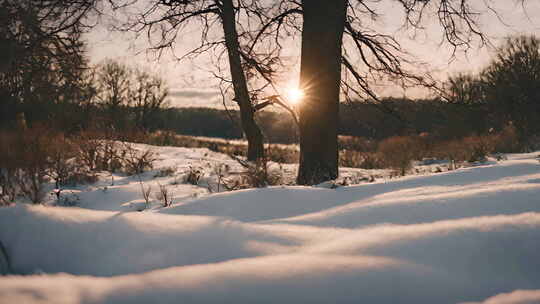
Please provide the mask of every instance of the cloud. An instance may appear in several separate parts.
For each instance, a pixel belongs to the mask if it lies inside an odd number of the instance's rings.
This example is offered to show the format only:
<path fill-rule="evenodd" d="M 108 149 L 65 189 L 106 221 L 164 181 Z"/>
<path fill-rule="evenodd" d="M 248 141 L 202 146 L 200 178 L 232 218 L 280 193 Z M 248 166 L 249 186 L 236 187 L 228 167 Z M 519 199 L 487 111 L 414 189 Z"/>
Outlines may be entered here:
<path fill-rule="evenodd" d="M 221 109 L 223 103 L 221 95 L 219 91 L 214 89 L 186 88 L 178 89 L 172 90 L 169 94 L 170 105 L 173 107 L 220 107 Z M 228 106 L 232 106 L 233 104 L 228 97 L 227 104 Z"/>
<path fill-rule="evenodd" d="M 517 290 L 510 293 L 504 293 L 488 298 L 484 302 L 474 303 L 473 302 L 463 303 L 461 304 L 529 304 L 540 303 L 540 290 Z"/>
<path fill-rule="evenodd" d="M 221 95 L 220 94 L 220 92 L 216 90 L 207 90 L 192 88 L 188 88 L 186 89 L 173 90 L 168 94 L 172 97 L 183 98 L 210 98 Z"/>

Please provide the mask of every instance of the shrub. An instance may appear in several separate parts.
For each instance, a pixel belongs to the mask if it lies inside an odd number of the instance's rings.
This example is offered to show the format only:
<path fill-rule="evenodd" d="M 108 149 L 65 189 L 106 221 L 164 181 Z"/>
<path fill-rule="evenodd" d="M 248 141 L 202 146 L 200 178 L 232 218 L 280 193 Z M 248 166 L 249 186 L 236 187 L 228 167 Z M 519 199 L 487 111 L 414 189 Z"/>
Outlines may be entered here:
<path fill-rule="evenodd" d="M 202 176 L 204 171 L 200 168 L 197 168 L 190 166 L 185 178 L 185 182 L 186 182 L 192 185 L 198 185 L 199 181 Z"/>
<path fill-rule="evenodd" d="M 463 139 L 463 145 L 462 149 L 466 152 L 464 161 L 473 162 L 481 161 L 485 161 L 487 157 L 490 153 L 494 152 L 495 144 L 494 137 L 487 135 L 485 136 L 470 136 Z"/>
<path fill-rule="evenodd" d="M 495 151 L 496 139 L 497 137 L 493 135 L 485 135 L 483 136 L 470 136 L 460 139 L 451 140 L 438 143 L 434 151 L 433 156 L 440 159 L 447 159 L 450 163 L 449 171 L 450 170 L 458 169 L 459 163 L 466 162 L 470 162 L 485 161 L 487 156 Z"/>
<path fill-rule="evenodd" d="M 224 184 L 224 178 L 229 174 L 230 170 L 230 166 L 227 164 L 218 164 L 214 166 L 212 171 L 213 173 L 217 178 L 217 191 L 219 192 L 221 189 L 221 185 Z"/>
<path fill-rule="evenodd" d="M 51 144 L 49 138 L 50 134 L 46 128 L 32 128 L 17 132 L 5 133 L 1 134 L 0 167 L 0 185 L 2 188 L 0 200 L 4 204 L 8 204 L 12 202 L 19 196 L 24 196 L 35 204 L 41 203 L 46 195 L 44 185 L 47 180 L 49 165 L 49 155 Z"/>
<path fill-rule="evenodd" d="M 513 125 L 508 125 L 494 137 L 494 148 L 495 152 L 508 153 L 522 152 L 523 148 L 520 144 L 518 133 L 516 129 Z"/>
<path fill-rule="evenodd" d="M 92 183 L 97 181 L 97 176 L 85 166 L 88 162 L 83 162 L 76 156 L 80 155 L 79 147 L 76 140 L 66 138 L 64 134 L 61 133 L 51 136 L 46 147 L 47 151 L 48 163 L 47 175 L 55 181 L 55 188 L 59 188 L 62 186 L 74 186 L 79 184 Z M 95 160 L 98 164 L 102 161 L 102 157 L 97 152 Z"/>
<path fill-rule="evenodd" d="M 339 165 L 345 167 L 360 168 L 361 163 L 363 158 L 360 152 L 349 150 L 340 150 L 339 153 Z"/>
<path fill-rule="evenodd" d="M 113 173 L 123 169 L 123 165 L 121 156 L 122 151 L 119 143 L 111 139 L 109 140 L 101 140 L 101 143 L 98 155 L 98 164 L 96 169 L 106 171 Z"/>
<path fill-rule="evenodd" d="M 76 148 L 76 160 L 90 171 L 107 171 L 113 173 L 118 171 L 122 171 L 130 175 L 139 174 L 145 171 L 153 168 L 153 163 L 155 160 L 155 153 L 148 149 L 142 150 L 134 148 L 132 144 L 125 142 L 120 142 L 109 139 L 100 139 L 106 135 L 99 136 L 99 133 L 91 132 L 82 132 L 76 139 L 74 144 Z"/>
<path fill-rule="evenodd" d="M 16 150 L 16 137 L 14 133 L 2 132 L 0 135 L 0 205 L 8 205 L 14 201 L 18 193 L 16 178 L 16 174 L 18 169 L 17 164 L 18 160 L 17 157 L 18 153 Z"/>
<path fill-rule="evenodd" d="M 254 187 L 258 188 L 261 187 L 265 187 L 269 185 L 275 185 L 279 180 L 279 175 L 274 175 L 269 172 L 267 163 L 265 159 L 261 159 L 255 162 L 249 163 L 245 166 L 246 170 L 243 176 L 246 183 L 249 187 Z"/>
<path fill-rule="evenodd" d="M 50 139 L 50 143 L 48 147 L 49 175 L 55 182 L 55 187 L 58 188 L 62 185 L 66 185 L 71 178 L 71 176 L 77 172 L 79 166 L 73 159 L 76 154 L 76 150 L 72 142 L 66 138 L 63 134 L 58 134 Z"/>
<path fill-rule="evenodd" d="M 155 195 L 156 199 L 160 201 L 161 202 L 163 207 L 167 207 L 171 205 L 172 205 L 172 198 L 166 185 L 163 185 L 158 183 L 158 191 L 156 191 Z"/>
<path fill-rule="evenodd" d="M 250 188 L 258 188 L 281 184 L 283 180 L 283 174 L 281 168 L 277 169 L 270 169 L 267 159 L 261 158 L 254 162 L 245 161 L 239 158 L 233 157 L 245 170 L 239 174 L 239 178 L 234 179 L 224 180 L 224 186 L 229 190 L 236 190 Z"/>
<path fill-rule="evenodd" d="M 435 157 L 448 160 L 450 163 L 449 170 L 453 170 L 457 168 L 457 162 L 464 161 L 466 158 L 466 153 L 462 141 L 458 140 L 452 140 L 450 141 L 446 141 L 438 144 L 436 149 L 434 153 Z"/>
<path fill-rule="evenodd" d="M 298 163 L 299 159 L 299 152 L 295 149 L 282 146 L 274 145 L 269 145 L 266 149 L 265 153 L 268 160 L 279 163 Z"/>
<path fill-rule="evenodd" d="M 140 150 L 135 148 L 129 143 L 122 143 L 119 153 L 120 160 L 122 164 L 123 169 L 127 174 L 131 175 L 140 174 L 148 170 L 153 168 L 153 163 L 156 159 L 154 152 L 148 149 L 144 150 Z"/>
<path fill-rule="evenodd" d="M 36 127 L 31 129 L 26 130 L 16 142 L 18 154 L 18 169 L 15 176 L 18 186 L 20 192 L 34 204 L 38 204 L 42 202 L 45 197 L 46 193 L 44 188 L 44 184 L 47 180 L 49 160 L 50 144 L 48 136 L 51 133 L 45 128 Z"/>
<path fill-rule="evenodd" d="M 76 148 L 76 152 L 77 162 L 78 162 L 86 166 L 88 170 L 93 171 L 97 170 L 100 163 L 102 163 L 101 156 L 102 149 L 103 143 L 99 138 L 99 134 L 95 132 L 89 131 L 84 131 L 79 133 L 74 142 Z"/>
<path fill-rule="evenodd" d="M 356 168 L 369 169 L 379 169 L 384 168 L 384 164 L 382 163 L 381 158 L 378 153 L 372 152 L 362 152 L 351 150 L 340 150 L 339 158 L 340 166 Z"/>
<path fill-rule="evenodd" d="M 380 169 L 384 168 L 384 165 L 379 154 L 380 153 L 373 153 L 367 152 L 362 154 L 363 157 L 361 162 L 359 168 L 368 169 Z"/>
<path fill-rule="evenodd" d="M 373 152 L 376 150 L 377 146 L 376 142 L 363 137 L 351 136 L 339 136 L 338 139 L 339 149 L 344 150 L 351 150 L 361 152 Z"/>
<path fill-rule="evenodd" d="M 396 136 L 385 139 L 378 144 L 378 152 L 385 166 L 396 170 L 402 176 L 406 174 L 407 170 L 409 170 L 411 166 L 411 162 L 416 159 L 421 159 L 424 153 L 421 151 L 419 143 L 420 141 L 418 137 L 408 136 Z"/>
<path fill-rule="evenodd" d="M 35 204 L 41 203 L 46 196 L 45 184 L 50 177 L 55 183 L 55 188 L 58 189 L 62 186 L 93 182 L 98 181 L 95 171 L 106 170 L 112 173 L 118 170 L 123 170 L 129 174 L 139 174 L 153 167 L 155 155 L 152 151 L 136 149 L 130 144 L 119 142 L 109 139 L 117 135 L 101 133 L 94 131 L 84 131 L 69 139 L 63 133 L 56 133 L 51 129 L 41 126 L 13 132 L 0 132 L 0 204 L 10 204 L 19 196 L 24 196 Z"/>
<path fill-rule="evenodd" d="M 139 179 L 139 181 L 141 193 L 145 201 L 146 208 L 149 208 L 150 206 L 150 195 L 152 190 L 151 186 L 145 186 L 141 179 Z"/>
<path fill-rule="evenodd" d="M 18 192 L 16 187 L 15 176 L 15 170 L 8 168 L 0 168 L 0 205 L 8 205 L 14 202 Z"/>

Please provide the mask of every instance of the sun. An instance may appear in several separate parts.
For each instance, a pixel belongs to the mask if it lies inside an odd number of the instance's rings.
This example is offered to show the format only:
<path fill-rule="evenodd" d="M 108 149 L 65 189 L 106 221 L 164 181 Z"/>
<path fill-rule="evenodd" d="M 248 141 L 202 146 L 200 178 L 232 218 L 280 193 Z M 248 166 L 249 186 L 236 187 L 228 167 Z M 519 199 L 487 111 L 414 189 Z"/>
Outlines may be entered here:
<path fill-rule="evenodd" d="M 295 88 L 290 88 L 287 93 L 288 101 L 294 105 L 295 105 L 301 102 L 304 97 L 305 94 L 304 93 L 301 89 Z"/>

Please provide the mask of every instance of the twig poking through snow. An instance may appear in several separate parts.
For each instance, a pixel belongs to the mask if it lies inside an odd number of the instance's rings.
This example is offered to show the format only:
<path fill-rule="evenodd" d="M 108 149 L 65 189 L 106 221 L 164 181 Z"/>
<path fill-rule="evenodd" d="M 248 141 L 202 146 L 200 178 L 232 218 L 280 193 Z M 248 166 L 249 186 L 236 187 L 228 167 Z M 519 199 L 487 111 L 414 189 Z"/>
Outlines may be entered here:
<path fill-rule="evenodd" d="M 145 201 L 147 208 L 150 206 L 150 200 L 151 186 L 145 187 L 143 182 L 140 176 L 140 174 L 137 174 L 137 175 L 141 190 L 141 192 Z"/>

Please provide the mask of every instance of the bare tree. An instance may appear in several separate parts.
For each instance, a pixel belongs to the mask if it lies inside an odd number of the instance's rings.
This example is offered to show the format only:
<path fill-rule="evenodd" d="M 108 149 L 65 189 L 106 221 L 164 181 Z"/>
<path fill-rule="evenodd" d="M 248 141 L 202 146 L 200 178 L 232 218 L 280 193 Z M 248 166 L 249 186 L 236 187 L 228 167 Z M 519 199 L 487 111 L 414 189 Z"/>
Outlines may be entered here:
<path fill-rule="evenodd" d="M 221 2 L 217 2 L 219 10 L 225 38 L 225 44 L 227 49 L 230 69 L 236 102 L 238 103 L 240 110 L 242 128 L 248 141 L 248 160 L 256 160 L 264 157 L 263 135 L 260 129 L 254 119 L 254 109 L 251 101 L 247 84 L 247 80 L 242 65 L 240 48 L 236 26 L 236 16 L 233 5 L 232 0 L 221 0 Z"/>
<path fill-rule="evenodd" d="M 168 95 L 168 89 L 166 84 L 163 79 L 142 70 L 136 69 L 135 71 L 134 80 L 131 97 L 133 99 L 132 106 L 135 113 L 135 123 L 140 129 L 149 130 L 151 125 L 151 121 L 155 116 L 159 110 L 165 107 L 166 99 Z"/>
<path fill-rule="evenodd" d="M 148 130 L 151 125 L 151 120 L 159 110 L 165 106 L 166 99 L 168 95 L 168 89 L 164 80 L 137 67 L 131 67 L 127 65 L 113 60 L 107 59 L 96 67 L 96 99 L 98 103 L 104 110 L 109 123 L 113 126 L 124 128 L 128 123 L 128 119 L 132 119 L 135 126 L 141 130 Z M 124 117 L 127 113 L 132 114 L 133 117 Z"/>
<path fill-rule="evenodd" d="M 104 109 L 108 116 L 109 123 L 117 122 L 121 118 L 120 113 L 121 109 L 130 106 L 131 89 L 133 72 L 128 66 L 112 60 L 106 60 L 99 65 L 96 70 L 97 80 L 97 93 L 96 97 L 98 102 Z"/>
<path fill-rule="evenodd" d="M 91 12 L 97 12 L 97 0 L 67 0 L 63 1 L 55 0 L 41 0 L 37 1 L 27 0 L 4 0 L 0 5 L 0 37 L 2 54 L 0 61 L 0 72 L 5 72 L 19 59 L 26 56 L 38 48 L 42 48 L 47 45 L 52 45 L 51 54 L 55 48 L 56 56 L 70 54 L 73 50 L 64 46 L 71 44 L 72 39 L 91 26 L 85 22 Z"/>
<path fill-rule="evenodd" d="M 42 0 L 38 1 L 22 0 L 5 0 L 0 2 L 0 97 L 1 115 L 0 120 L 5 121 L 12 118 L 15 112 L 32 111 L 33 116 L 44 115 L 61 115 L 61 113 L 48 113 L 39 107 L 46 103 L 60 103 L 65 104 L 78 101 L 83 96 L 88 94 L 82 91 L 88 89 L 83 83 L 83 76 L 86 65 L 84 44 L 80 36 L 93 25 L 88 18 L 92 12 L 97 12 L 96 0 L 68 0 L 64 1 L 54 0 Z M 32 114 L 25 117 L 31 118 Z"/>
<path fill-rule="evenodd" d="M 326 1 L 322 0 L 303 1 L 304 19 L 302 33 L 302 43 L 300 85 L 306 94 L 300 110 L 300 165 L 297 180 L 298 184 L 315 184 L 323 181 L 338 178 L 338 148 L 337 141 L 339 94 L 340 90 L 342 39 L 345 23 L 347 0 Z"/>
<path fill-rule="evenodd" d="M 396 82 L 404 86 L 414 86 L 419 85 L 435 88 L 435 84 L 428 75 L 414 69 L 411 58 L 394 36 L 381 33 L 367 26 L 365 20 L 372 20 L 376 22 L 379 16 L 376 11 L 378 1 L 341 0 L 334 1 L 305 0 L 300 3 L 293 0 L 287 2 L 300 6 L 303 13 L 301 72 L 301 82 L 307 96 L 300 109 L 301 160 L 297 181 L 300 184 L 314 184 L 337 177 L 337 127 L 338 107 L 340 96 L 338 88 L 341 84 L 343 96 L 349 98 L 353 96 L 368 100 L 378 101 L 378 95 L 373 85 L 381 79 Z M 481 11 L 472 6 L 473 1 L 494 12 L 489 1 L 480 2 L 468 0 L 395 0 L 402 8 L 404 15 L 404 26 L 422 31 L 424 22 L 435 15 L 439 22 L 443 39 L 455 51 L 467 49 L 477 42 L 483 45 L 488 42 L 480 28 L 478 20 Z M 378 106 L 389 112 L 381 102 Z M 340 65 L 345 69 L 340 75 Z M 343 35 L 343 50 L 341 44 Z"/>
<path fill-rule="evenodd" d="M 257 0 L 202 0 L 194 1 L 172 0 L 156 0 L 150 2 L 137 18 L 129 20 L 123 29 L 146 34 L 153 48 L 159 54 L 166 49 L 173 49 L 179 41 L 179 36 L 187 31 L 190 25 L 200 25 L 201 44 L 177 59 L 181 60 L 212 51 L 217 55 L 219 61 L 226 50 L 230 78 L 219 76 L 223 82 L 232 86 L 234 93 L 234 100 L 240 108 L 242 128 L 248 142 L 248 160 L 254 160 L 264 157 L 263 135 L 255 120 L 255 112 L 277 101 L 265 101 L 259 96 L 267 86 L 271 85 L 271 81 L 275 68 L 280 62 L 278 54 L 281 48 L 280 44 L 267 44 L 263 47 L 259 47 L 274 30 L 268 24 L 282 23 L 285 16 L 278 18 L 267 17 L 274 5 L 270 2 Z M 223 33 L 215 38 L 216 31 Z"/>
<path fill-rule="evenodd" d="M 263 155 L 260 131 L 254 121 L 254 113 L 273 101 L 259 103 L 255 93 L 260 92 L 249 88 L 251 76 L 259 76 L 271 87 L 273 68 L 283 37 L 295 32 L 302 34 L 301 83 L 308 96 L 300 106 L 301 162 L 297 181 L 301 184 L 313 184 L 337 177 L 337 135 L 339 103 L 341 97 L 378 101 L 378 93 L 372 83 L 393 81 L 403 86 L 423 86 L 435 88 L 435 84 L 427 73 L 418 72 L 410 55 L 393 35 L 385 34 L 369 27 L 368 19 L 376 23 L 379 17 L 377 7 L 382 1 L 344 0 L 333 1 L 311 0 L 282 0 L 277 2 L 257 0 L 203 0 L 195 1 L 173 0 L 155 0 L 129 28 L 141 33 L 146 33 L 158 51 L 174 46 L 180 33 L 184 33 L 187 23 L 198 21 L 202 27 L 201 44 L 190 52 L 188 56 L 201 54 L 225 46 L 227 51 L 230 71 L 232 80 L 227 80 L 234 88 L 236 101 L 240 106 L 243 128 L 249 143 L 248 157 L 253 160 Z M 439 21 L 442 39 L 455 51 L 469 48 L 474 44 L 485 45 L 487 41 L 479 26 L 478 17 L 485 8 L 494 12 L 489 1 L 455 0 L 393 0 L 402 7 L 404 27 L 419 31 L 423 30 L 423 25 L 434 18 Z M 262 41 L 272 41 L 275 48 L 261 54 L 255 51 Z M 223 35 L 215 40 L 208 37 L 217 24 Z M 393 112 L 382 103 L 375 103 L 386 112 Z M 303 15 L 303 24 L 297 17 Z"/>
<path fill-rule="evenodd" d="M 499 126 L 510 125 L 516 129 L 520 145 L 526 150 L 533 150 L 538 148 L 537 138 L 540 134 L 540 128 L 538 124 L 538 116 L 540 112 L 539 100 L 540 96 L 540 39 L 534 36 L 518 36 L 507 38 L 503 46 L 499 48 L 495 59 L 482 72 L 479 79 L 484 95 L 483 101 L 493 116 L 494 123 Z"/>

